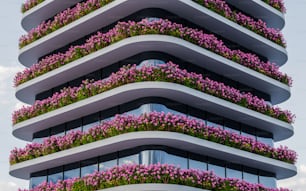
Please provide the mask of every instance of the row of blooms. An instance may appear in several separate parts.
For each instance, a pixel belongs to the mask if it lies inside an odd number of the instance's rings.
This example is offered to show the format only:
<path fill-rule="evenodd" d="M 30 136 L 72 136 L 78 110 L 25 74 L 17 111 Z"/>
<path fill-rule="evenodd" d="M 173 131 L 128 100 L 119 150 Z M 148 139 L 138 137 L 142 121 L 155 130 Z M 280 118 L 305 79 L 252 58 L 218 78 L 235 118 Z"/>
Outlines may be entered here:
<path fill-rule="evenodd" d="M 261 0 L 264 2 L 275 8 L 283 13 L 287 12 L 286 11 L 283 0 Z M 46 0 L 26 0 L 26 2 L 22 4 L 22 8 L 21 9 L 23 13 L 29 10 L 39 4 L 45 1 Z"/>
<path fill-rule="evenodd" d="M 28 34 L 24 35 L 20 38 L 20 46 L 21 48 L 43 37 L 76 20 L 108 4 L 114 0 L 88 0 L 82 3 L 78 3 L 74 8 L 69 8 L 56 15 L 52 20 L 44 21 L 39 25 L 28 32 Z M 247 16 L 240 12 L 232 11 L 226 2 L 222 0 L 193 0 L 193 1 L 202 5 L 236 23 L 245 27 L 266 38 L 282 46 L 285 46 L 285 42 L 282 35 L 280 31 L 266 26 L 266 23 L 261 20 L 257 21 L 248 16 Z"/>
<path fill-rule="evenodd" d="M 245 137 L 238 134 L 215 127 L 206 126 L 204 122 L 197 119 L 193 119 L 183 115 L 176 115 L 169 113 L 166 114 L 162 112 L 151 112 L 139 116 L 129 115 L 116 115 L 114 119 L 104 122 L 100 125 L 93 127 L 87 132 L 76 131 L 63 136 L 54 136 L 44 139 L 43 143 L 35 143 L 27 144 L 25 148 L 12 150 L 10 156 L 10 165 L 43 156 L 68 149 L 118 135 L 131 132 L 142 131 L 166 131 L 182 133 L 196 137 L 232 147 L 275 159 L 294 164 L 297 157 L 295 152 L 290 150 L 286 147 L 273 148 L 250 137 Z"/>
<path fill-rule="evenodd" d="M 136 65 L 123 67 L 117 72 L 110 75 L 110 77 L 104 80 L 100 80 L 93 82 L 85 81 L 78 87 L 70 87 L 62 89 L 61 92 L 57 92 L 47 99 L 42 100 L 38 100 L 31 106 L 24 107 L 14 112 L 12 119 L 14 124 L 37 116 L 87 98 L 126 84 L 144 81 L 160 81 L 180 84 L 220 98 L 242 106 L 261 113 L 286 122 L 289 123 L 293 123 L 294 115 L 287 110 L 283 111 L 279 108 L 268 105 L 265 101 L 249 93 L 245 93 L 219 82 L 214 81 L 207 78 L 204 79 L 201 74 L 191 73 L 181 69 L 176 65 L 169 61 L 168 63 L 159 65 L 159 67 L 149 66 L 136 67 Z"/>
<path fill-rule="evenodd" d="M 105 171 L 96 172 L 82 178 L 77 178 L 63 181 L 59 181 L 55 184 L 45 182 L 33 189 L 29 190 L 29 191 L 40 191 L 44 190 L 49 191 L 92 191 L 126 185 L 137 184 L 155 183 L 181 185 L 215 191 L 220 191 L 224 190 L 231 191 L 290 191 L 286 189 L 267 188 L 259 184 L 253 184 L 233 178 L 222 178 L 218 177 L 211 172 L 203 171 L 195 169 L 181 169 L 172 165 L 162 164 L 153 164 L 148 166 L 140 165 L 126 165 L 119 167 L 115 167 Z M 28 191 L 28 190 L 18 190 L 21 191 Z"/>
<path fill-rule="evenodd" d="M 232 9 L 224 0 L 192 0 L 197 3 L 198 3 L 207 8 L 215 12 L 236 23 L 262 36 L 286 48 L 286 44 L 282 34 L 278 29 L 270 28 L 267 26 L 265 22 L 260 19 L 256 20 L 242 13 Z"/>
<path fill-rule="evenodd" d="M 200 30 L 184 27 L 180 24 L 173 23 L 167 20 L 162 19 L 151 21 L 145 19 L 138 22 L 128 21 L 130 22 L 120 22 L 112 29 L 106 33 L 98 33 L 90 37 L 84 44 L 72 46 L 64 53 L 57 53 L 46 57 L 37 63 L 28 68 L 23 71 L 16 74 L 14 81 L 15 87 L 34 78 L 67 64 L 101 49 L 121 40 L 134 36 L 154 34 L 167 35 L 183 39 L 187 41 L 209 50 L 226 58 L 251 69 L 261 73 L 288 85 L 292 85 L 292 79 L 285 74 L 283 74 L 275 64 L 268 62 L 261 61 L 257 55 L 251 53 L 247 53 L 240 50 L 233 50 L 227 47 L 222 41 L 217 39 L 214 35 L 207 34 Z"/>

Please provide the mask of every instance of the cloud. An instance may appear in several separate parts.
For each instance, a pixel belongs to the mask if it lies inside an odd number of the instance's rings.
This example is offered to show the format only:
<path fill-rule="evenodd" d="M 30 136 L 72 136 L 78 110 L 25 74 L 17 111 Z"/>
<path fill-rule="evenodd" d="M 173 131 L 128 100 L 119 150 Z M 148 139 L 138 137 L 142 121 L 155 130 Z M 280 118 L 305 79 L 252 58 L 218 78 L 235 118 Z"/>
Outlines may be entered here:
<path fill-rule="evenodd" d="M 294 177 L 286 180 L 280 181 L 279 182 L 279 187 L 288 188 L 293 190 L 294 191 L 305 191 L 306 185 L 306 165 L 302 164 L 297 166 L 298 170 L 298 174 Z"/>
<path fill-rule="evenodd" d="M 13 87 L 12 89 L 13 82 L 12 82 L 14 77 L 17 72 L 22 70 L 22 67 L 18 67 L 14 66 L 15 67 L 5 66 L 0 66 L 0 96 L 7 95 L 13 93 Z"/>
<path fill-rule="evenodd" d="M 3 191 L 17 191 L 18 189 L 18 185 L 16 183 L 12 182 L 4 182 L 0 181 L 0 190 Z"/>

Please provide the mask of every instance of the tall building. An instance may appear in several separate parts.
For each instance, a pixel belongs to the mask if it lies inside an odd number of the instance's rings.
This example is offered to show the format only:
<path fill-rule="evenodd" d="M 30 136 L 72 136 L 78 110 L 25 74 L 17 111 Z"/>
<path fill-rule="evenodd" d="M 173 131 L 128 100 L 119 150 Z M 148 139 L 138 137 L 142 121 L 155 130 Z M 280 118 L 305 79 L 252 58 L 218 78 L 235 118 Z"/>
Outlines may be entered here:
<path fill-rule="evenodd" d="M 41 1 L 27 1 L 23 6 L 22 26 L 28 33 L 21 38 L 19 59 L 21 64 L 28 68 L 16 75 L 16 98 L 30 105 L 13 113 L 13 136 L 31 142 L 26 148 L 13 150 L 10 159 L 11 163 L 10 174 L 15 177 L 30 180 L 30 188 L 35 188 L 43 182 L 54 183 L 63 180 L 84 177 L 96 172 L 106 172 L 117 166 L 124 168 L 140 165 L 145 169 L 151 164 L 156 164 L 155 169 L 167 163 L 179 167 L 183 175 L 184 169 L 197 169 L 201 171 L 187 171 L 194 175 L 203 171 L 213 171 L 223 182 L 225 178 L 237 178 L 249 185 L 261 184 L 264 188 L 277 188 L 277 181 L 296 175 L 295 153 L 284 147 L 275 148 L 274 143 L 293 136 L 292 114 L 274 106 L 289 99 L 291 79 L 277 69 L 287 62 L 287 54 L 281 33 L 277 30 L 284 27 L 284 9 L 282 1 L 239 0 L 46 0 Z M 196 190 L 209 187 L 193 186 L 183 181 L 178 185 L 164 184 L 132 184 L 131 176 L 124 179 L 133 185 L 123 185 L 123 177 L 117 177 L 118 185 L 110 190 L 132 190 Z M 159 183 L 153 178 L 148 183 Z"/>

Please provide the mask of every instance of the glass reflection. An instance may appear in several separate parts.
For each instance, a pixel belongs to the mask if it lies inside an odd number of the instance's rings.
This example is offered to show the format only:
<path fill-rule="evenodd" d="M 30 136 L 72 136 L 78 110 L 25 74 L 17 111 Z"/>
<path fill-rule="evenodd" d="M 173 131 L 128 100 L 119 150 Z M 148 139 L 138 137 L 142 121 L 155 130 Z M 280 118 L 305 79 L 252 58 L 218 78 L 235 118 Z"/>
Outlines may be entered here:
<path fill-rule="evenodd" d="M 206 123 L 207 126 L 223 128 L 228 131 L 252 138 L 256 140 L 272 146 L 274 145 L 272 135 L 266 132 L 260 130 L 256 130 L 252 127 L 246 126 L 233 121 L 229 120 L 210 114 L 208 116 L 208 120 L 200 118 L 193 115 L 187 114 L 171 109 L 166 106 L 162 104 L 152 103 L 144 104 L 137 108 L 124 113 L 124 114 L 138 116 L 142 114 L 147 113 L 154 111 L 159 112 L 170 113 L 178 115 L 184 115 L 191 119 L 196 119 Z M 66 123 L 66 129 L 65 125 L 61 125 L 51 128 L 50 133 L 48 129 L 34 134 L 33 142 L 42 143 L 44 138 L 49 137 L 51 133 L 51 135 L 62 136 L 66 133 L 67 134 L 72 131 L 82 130 L 85 131 L 95 126 L 100 124 L 100 122 L 107 121 L 114 119 L 114 116 L 101 119 L 98 113 L 88 116 L 84 117 L 80 119 Z M 205 114 L 199 116 L 203 116 L 205 119 Z M 82 119 L 83 121 L 83 129 L 82 126 Z M 150 62 L 147 59 L 146 62 Z M 241 128 L 242 125 L 242 131 Z"/>
<path fill-rule="evenodd" d="M 251 183 L 260 183 L 267 187 L 276 188 L 276 179 L 274 174 L 253 169 L 236 164 L 228 163 L 224 161 L 211 158 L 207 159 L 207 157 L 198 155 L 190 154 L 191 158 L 187 158 L 187 153 L 178 150 L 174 150 L 142 150 L 138 152 L 136 150 L 126 151 L 115 153 L 105 156 L 100 156 L 100 163 L 97 158 L 99 157 L 63 166 L 63 168 L 59 167 L 54 169 L 50 169 L 47 175 L 47 171 L 36 173 L 31 175 L 30 186 L 33 188 L 45 181 L 56 183 L 59 180 L 65 180 L 78 177 L 83 177 L 96 171 L 105 171 L 113 167 L 117 166 L 117 160 L 120 166 L 130 164 L 141 164 L 145 165 L 154 164 L 171 164 L 179 167 L 183 169 L 193 169 L 213 171 L 217 176 L 224 177 L 242 179 Z M 178 154 L 172 154 L 180 152 L 183 156 L 178 156 Z M 118 158 L 120 155 L 124 156 Z"/>
<path fill-rule="evenodd" d="M 165 160 L 166 165 L 167 164 L 171 164 L 179 167 L 182 169 L 186 169 L 188 168 L 187 164 L 188 164 L 187 158 L 182 157 L 170 154 L 167 153 Z"/>
<path fill-rule="evenodd" d="M 214 172 L 217 176 L 225 178 L 225 167 L 220 166 L 213 164 L 208 164 L 208 170 Z"/>
<path fill-rule="evenodd" d="M 140 164 L 139 161 L 139 154 L 136 154 L 128 156 L 121 158 L 119 158 L 119 166 L 124 165 L 139 164 Z"/>
<path fill-rule="evenodd" d="M 63 173 L 61 172 L 57 172 L 59 173 L 56 173 L 48 175 L 48 183 L 52 183 L 50 182 L 54 183 L 57 183 L 58 180 L 62 180 L 63 178 Z"/>
<path fill-rule="evenodd" d="M 112 160 L 99 163 L 99 171 L 106 171 L 111 168 L 117 166 L 117 159 Z"/>
<path fill-rule="evenodd" d="M 192 169 L 204 170 L 205 172 L 207 169 L 207 163 L 191 159 L 189 159 L 189 168 Z"/>
<path fill-rule="evenodd" d="M 144 66 L 149 67 L 149 66 L 153 66 L 157 67 L 162 64 L 166 64 L 165 63 L 163 60 L 153 59 L 147 59 L 149 60 L 145 60 L 140 63 L 137 67 L 138 68 L 140 68 Z M 152 20 L 153 22 L 153 17 Z"/>
<path fill-rule="evenodd" d="M 243 174 L 243 180 L 244 180 L 251 183 L 258 183 L 258 176 L 254 174 L 247 172 L 244 171 Z"/>
<path fill-rule="evenodd" d="M 34 177 L 31 177 L 30 182 L 30 188 L 33 188 L 46 181 L 47 180 L 47 176 L 38 176 Z"/>

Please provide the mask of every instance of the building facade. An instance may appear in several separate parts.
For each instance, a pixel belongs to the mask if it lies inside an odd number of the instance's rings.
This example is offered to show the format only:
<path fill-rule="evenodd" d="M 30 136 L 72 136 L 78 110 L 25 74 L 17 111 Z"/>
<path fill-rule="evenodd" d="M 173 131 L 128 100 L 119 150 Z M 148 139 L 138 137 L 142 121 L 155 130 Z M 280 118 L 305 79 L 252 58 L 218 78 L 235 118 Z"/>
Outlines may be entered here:
<path fill-rule="evenodd" d="M 274 106 L 289 99 L 291 78 L 277 70 L 288 60 L 284 40 L 279 30 L 284 27 L 284 8 L 282 2 L 254 0 L 241 1 L 236 0 L 70 0 L 46 0 L 41 2 L 29 1 L 23 5 L 22 27 L 28 32 L 20 40 L 19 61 L 28 68 L 17 74 L 15 80 L 17 99 L 31 105 L 16 111 L 13 115 L 13 135 L 31 143 L 24 148 L 13 150 L 10 157 L 11 164 L 10 175 L 30 181 L 30 189 L 42 190 L 47 183 L 62 184 L 66 181 L 72 184 L 87 176 L 93 176 L 102 181 L 106 174 L 119 168 L 124 172 L 116 179 L 110 179 L 110 190 L 188 190 L 213 189 L 203 183 L 188 183 L 185 179 L 176 185 L 174 180 L 167 184 L 158 181 L 147 174 L 146 181 L 141 182 L 138 168 L 147 170 L 169 168 L 176 170 L 179 174 L 190 173 L 196 177 L 208 176 L 205 171 L 213 171 L 215 179 L 225 184 L 232 178 L 240 180 L 229 185 L 235 187 L 243 181 L 244 188 L 277 189 L 277 181 L 296 175 L 295 153 L 284 147 L 275 148 L 274 143 L 293 136 L 292 114 Z M 134 169 L 134 179 L 125 174 L 130 168 Z M 94 185 L 92 189 L 103 189 Z"/>

